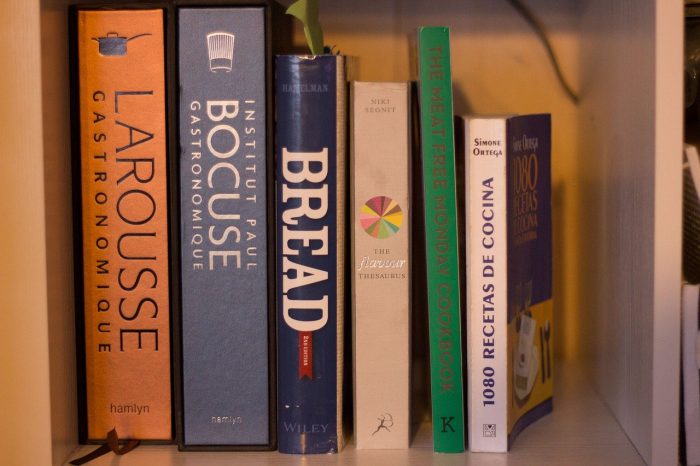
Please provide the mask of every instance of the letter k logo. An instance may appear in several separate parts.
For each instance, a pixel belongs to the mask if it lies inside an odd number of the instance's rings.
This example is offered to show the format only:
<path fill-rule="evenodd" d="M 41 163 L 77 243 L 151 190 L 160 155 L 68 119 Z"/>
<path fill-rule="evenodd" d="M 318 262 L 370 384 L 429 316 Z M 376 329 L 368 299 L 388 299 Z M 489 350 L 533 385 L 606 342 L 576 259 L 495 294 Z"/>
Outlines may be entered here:
<path fill-rule="evenodd" d="M 451 424 L 455 417 L 451 416 L 449 417 L 441 417 L 442 423 L 442 427 L 441 432 L 446 433 L 448 428 L 450 432 L 455 432 L 455 431 Z"/>

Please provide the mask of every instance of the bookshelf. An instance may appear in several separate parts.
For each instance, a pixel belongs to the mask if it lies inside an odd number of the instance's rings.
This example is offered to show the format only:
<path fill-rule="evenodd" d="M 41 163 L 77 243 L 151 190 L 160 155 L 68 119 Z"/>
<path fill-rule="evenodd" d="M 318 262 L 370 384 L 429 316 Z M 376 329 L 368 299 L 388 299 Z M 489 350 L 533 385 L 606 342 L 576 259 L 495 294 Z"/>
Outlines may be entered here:
<path fill-rule="evenodd" d="M 542 46 L 507 2 L 486 0 L 417 2 L 406 0 L 322 1 L 322 17 L 329 44 L 335 44 L 345 53 L 361 56 L 359 78 L 367 80 L 409 79 L 409 42 L 407 35 L 420 24 L 446 24 L 452 27 L 456 112 L 551 112 L 553 116 L 553 154 L 556 339 L 555 413 L 524 432 L 509 455 L 432 455 L 428 428 L 423 425 L 409 451 L 361 452 L 350 446 L 339 455 L 300 459 L 274 453 L 181 454 L 173 447 L 141 447 L 118 461 L 122 465 L 181 464 L 359 464 L 625 464 L 676 464 L 678 431 L 681 204 L 682 79 L 682 2 L 678 0 L 611 1 L 599 0 L 527 0 L 547 27 L 565 74 L 582 97 L 576 106 L 560 90 Z M 0 167 L 0 335 L 0 456 L 5 465 L 60 465 L 73 456 L 77 446 L 73 303 L 66 11 L 67 0 L 7 0 L 0 5 L 0 119 Z"/>

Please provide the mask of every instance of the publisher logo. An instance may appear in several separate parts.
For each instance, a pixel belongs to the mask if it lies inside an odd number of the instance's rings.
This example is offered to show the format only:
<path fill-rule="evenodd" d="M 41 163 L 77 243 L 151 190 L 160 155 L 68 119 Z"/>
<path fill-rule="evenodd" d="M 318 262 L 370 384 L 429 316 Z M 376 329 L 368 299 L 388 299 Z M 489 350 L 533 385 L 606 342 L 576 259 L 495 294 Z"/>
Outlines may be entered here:
<path fill-rule="evenodd" d="M 454 415 L 448 417 L 440 417 L 440 418 L 442 422 L 441 432 L 444 433 L 450 432 L 454 433 L 455 432 L 455 428 L 453 427 L 452 423 L 455 419 Z"/>
<path fill-rule="evenodd" d="M 207 44 L 209 63 L 209 70 L 212 72 L 224 71 L 225 72 L 231 72 L 233 63 L 234 42 L 235 38 L 233 34 L 225 32 L 214 32 L 207 34 Z"/>
<path fill-rule="evenodd" d="M 360 209 L 360 223 L 365 232 L 371 236 L 378 239 L 385 239 L 397 233 L 402 225 L 403 213 L 398 203 L 394 200 L 385 196 L 377 196 L 368 200 Z"/>
<path fill-rule="evenodd" d="M 494 438 L 497 436 L 496 433 L 496 424 L 483 424 L 483 432 L 482 436 L 486 438 Z"/>
<path fill-rule="evenodd" d="M 384 430 L 388 432 L 391 432 L 390 428 L 394 426 L 393 416 L 389 413 L 384 413 L 377 418 L 378 423 L 376 429 L 372 434 L 373 437 L 376 434 L 381 430 Z"/>

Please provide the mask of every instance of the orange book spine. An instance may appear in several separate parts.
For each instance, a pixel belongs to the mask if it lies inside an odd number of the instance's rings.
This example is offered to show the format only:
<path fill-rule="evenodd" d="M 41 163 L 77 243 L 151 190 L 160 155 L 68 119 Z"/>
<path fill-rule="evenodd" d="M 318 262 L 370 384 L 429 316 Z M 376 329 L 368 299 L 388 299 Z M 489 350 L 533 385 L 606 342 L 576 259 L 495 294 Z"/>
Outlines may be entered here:
<path fill-rule="evenodd" d="M 80 181 L 81 185 L 83 276 L 87 437 L 90 441 L 104 439 L 113 427 L 120 437 L 150 440 L 168 440 L 172 439 L 169 310 L 165 95 L 164 32 L 164 10 L 80 10 L 77 19 L 80 138 Z"/>

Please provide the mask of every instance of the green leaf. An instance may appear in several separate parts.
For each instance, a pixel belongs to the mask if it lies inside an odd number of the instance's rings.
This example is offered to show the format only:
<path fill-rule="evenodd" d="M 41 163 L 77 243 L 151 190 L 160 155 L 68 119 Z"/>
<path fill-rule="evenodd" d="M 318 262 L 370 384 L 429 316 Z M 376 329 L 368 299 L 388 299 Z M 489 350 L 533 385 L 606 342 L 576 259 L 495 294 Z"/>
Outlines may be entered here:
<path fill-rule="evenodd" d="M 319 18 L 319 4 L 318 0 L 298 0 L 286 9 L 286 14 L 293 16 L 300 20 L 304 26 L 304 32 L 310 50 L 312 54 L 323 54 L 323 34 Z"/>

